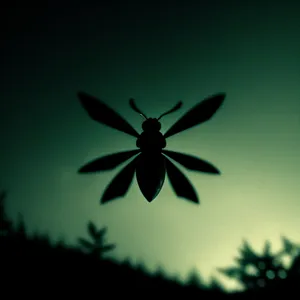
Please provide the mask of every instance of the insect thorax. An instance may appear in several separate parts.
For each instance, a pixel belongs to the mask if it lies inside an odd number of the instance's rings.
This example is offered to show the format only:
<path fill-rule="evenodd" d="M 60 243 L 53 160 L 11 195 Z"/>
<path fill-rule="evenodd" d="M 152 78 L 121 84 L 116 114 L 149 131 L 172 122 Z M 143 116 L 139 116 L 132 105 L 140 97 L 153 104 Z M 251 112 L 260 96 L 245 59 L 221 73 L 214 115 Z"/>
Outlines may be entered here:
<path fill-rule="evenodd" d="M 161 127 L 160 121 L 159 123 L 157 119 L 154 119 L 150 118 L 143 122 L 142 127 L 144 131 L 142 132 L 140 136 L 137 140 L 136 144 L 143 152 L 147 152 L 160 151 L 164 148 L 166 147 L 166 141 L 164 137 L 160 131 L 159 131 Z"/>

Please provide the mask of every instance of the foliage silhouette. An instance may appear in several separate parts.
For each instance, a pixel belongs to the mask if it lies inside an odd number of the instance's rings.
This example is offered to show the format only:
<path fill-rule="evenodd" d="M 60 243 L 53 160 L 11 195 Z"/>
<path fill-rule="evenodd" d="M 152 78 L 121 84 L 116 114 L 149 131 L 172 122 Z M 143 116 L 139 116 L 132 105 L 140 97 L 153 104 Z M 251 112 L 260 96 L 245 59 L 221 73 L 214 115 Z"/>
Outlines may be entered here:
<path fill-rule="evenodd" d="M 97 229 L 93 222 L 88 222 L 88 232 L 92 240 L 79 243 L 74 246 L 68 245 L 61 240 L 52 243 L 48 234 L 35 233 L 31 235 L 27 233 L 25 223 L 20 214 L 17 226 L 12 226 L 13 224 L 6 214 L 4 202 L 5 194 L 2 193 L 0 210 L 1 232 L 5 233 L 0 236 L 0 244 L 1 274 L 6 274 L 1 280 L 1 291 L 3 295 L 6 291 L 11 294 L 13 290 L 21 290 L 24 297 L 26 288 L 30 287 L 28 296 L 32 296 L 35 291 L 53 291 L 58 294 L 65 290 L 69 295 L 73 293 L 77 295 L 80 291 L 87 296 L 87 290 L 93 294 L 98 293 L 100 298 L 107 294 L 111 297 L 119 297 L 120 292 L 127 297 L 141 297 L 145 291 L 150 296 L 157 297 L 157 292 L 165 291 L 168 296 L 185 297 L 198 297 L 202 299 L 233 299 L 260 299 L 272 297 L 283 291 L 294 294 L 298 292 L 300 273 L 300 257 L 299 246 L 283 237 L 283 249 L 275 254 L 270 253 L 270 244 L 266 244 L 264 253 L 260 255 L 256 254 L 246 242 L 241 250 L 241 257 L 237 259 L 240 267 L 229 268 L 223 272 L 248 283 L 250 282 L 249 278 L 238 276 L 248 262 L 255 263 L 264 262 L 266 268 L 271 260 L 273 269 L 278 266 L 283 267 L 279 264 L 274 265 L 274 262 L 286 255 L 294 256 L 289 269 L 285 268 L 286 278 L 279 280 L 277 284 L 265 284 L 265 288 L 256 289 L 257 293 L 253 295 L 253 288 L 246 291 L 229 293 L 224 290 L 218 281 L 212 280 L 210 284 L 206 285 L 202 283 L 201 278 L 193 269 L 186 283 L 173 279 L 160 266 L 155 273 L 148 271 L 143 263 L 134 264 L 128 259 L 120 262 L 113 258 L 105 258 L 103 254 L 113 249 L 116 245 L 104 243 L 108 228 Z M 87 242 L 88 248 L 83 248 Z"/>
<path fill-rule="evenodd" d="M 0 194 L 0 234 L 1 236 L 5 236 L 11 232 L 12 228 L 12 223 L 9 219 L 5 211 L 5 209 L 4 204 L 7 193 L 6 191 L 2 191 Z"/>
<path fill-rule="evenodd" d="M 294 284 L 298 273 L 299 276 L 299 265 L 297 261 L 300 249 L 298 245 L 290 241 L 285 237 L 282 238 L 283 248 L 276 253 L 271 253 L 271 245 L 269 241 L 265 242 L 264 248 L 261 254 L 254 251 L 247 241 L 245 241 L 240 249 L 240 256 L 235 258 L 237 266 L 225 268 L 220 268 L 219 271 L 230 278 L 234 278 L 247 290 L 257 291 L 262 289 L 267 290 L 274 289 L 278 290 L 285 289 L 287 285 L 291 289 L 296 287 Z M 283 255 L 289 255 L 293 261 L 292 267 L 288 268 L 284 266 L 283 259 Z"/>
<path fill-rule="evenodd" d="M 18 217 L 18 223 L 16 229 L 14 231 L 14 235 L 19 239 L 26 239 L 27 235 L 26 234 L 26 230 L 24 221 L 23 217 L 19 212 Z"/>
<path fill-rule="evenodd" d="M 225 291 L 225 289 L 221 283 L 220 282 L 220 281 L 213 277 L 211 279 L 211 283 L 210 281 L 209 286 L 210 289 L 220 293 Z"/>
<path fill-rule="evenodd" d="M 190 275 L 189 273 L 188 278 L 186 282 L 186 285 L 190 287 L 199 288 L 204 288 L 204 285 L 198 271 L 194 269 L 195 270 L 191 270 Z"/>
<path fill-rule="evenodd" d="M 111 251 L 117 247 L 113 244 L 105 244 L 105 237 L 107 230 L 106 226 L 105 228 L 97 229 L 94 223 L 90 221 L 87 226 L 89 235 L 92 241 L 92 242 L 88 240 L 81 238 L 78 239 L 79 243 L 83 249 L 92 255 L 98 257 L 100 257 L 107 252 Z"/>
<path fill-rule="evenodd" d="M 135 172 L 140 190 L 148 202 L 152 202 L 160 192 L 163 186 L 166 172 L 168 176 L 172 187 L 177 196 L 199 204 L 198 196 L 188 178 L 173 163 L 170 158 L 188 169 L 211 174 L 220 174 L 219 170 L 209 162 L 193 156 L 173 151 L 163 150 L 166 146 L 166 139 L 178 133 L 210 120 L 222 104 L 225 98 L 225 94 L 221 93 L 208 97 L 184 114 L 164 135 L 160 132 L 161 126 L 159 121 L 162 117 L 179 109 L 182 104 L 181 102 L 165 113 L 161 114 L 159 118 L 147 118 L 145 114 L 138 109 L 133 98 L 129 101 L 131 108 L 145 118 L 142 127 L 143 131 L 140 135 L 127 121 L 111 108 L 97 98 L 80 91 L 78 97 L 83 107 L 91 118 L 96 121 L 137 138 L 136 145 L 139 149 L 120 152 L 108 155 L 94 160 L 86 164 L 79 169 L 79 173 L 88 173 L 109 170 L 117 167 L 117 166 L 135 156 L 135 158 L 120 171 L 110 183 L 102 196 L 101 201 L 102 204 L 117 198 L 124 197 L 128 190 L 132 182 Z"/>
<path fill-rule="evenodd" d="M 101 288 L 102 293 L 110 293 L 111 296 L 116 296 L 121 291 L 130 295 L 138 294 L 138 290 L 143 289 L 151 290 L 164 289 L 170 291 L 179 291 L 185 288 L 181 285 L 173 282 L 163 276 L 159 277 L 149 273 L 141 263 L 136 269 L 129 260 L 127 264 L 104 258 L 103 254 L 114 249 L 115 245 L 105 243 L 105 236 L 107 232 L 107 227 L 97 229 L 93 222 L 88 222 L 88 230 L 91 240 L 80 239 L 79 244 L 72 246 L 68 246 L 61 240 L 55 243 L 51 242 L 49 236 L 46 234 L 35 233 L 31 235 L 27 234 L 25 223 L 20 214 L 17 226 L 11 226 L 9 231 L 5 235 L 1 235 L 1 270 L 2 274 L 6 274 L 2 281 L 2 294 L 6 288 L 12 285 L 20 287 L 28 286 L 35 287 L 39 290 L 47 290 L 50 286 L 58 292 L 64 290 L 70 292 L 76 288 L 76 294 L 80 289 L 84 290 L 93 286 Z M 4 196 L 1 201 L 2 207 L 0 211 L 1 229 L 7 228 L 3 225 L 11 223 L 5 212 L 4 205 Z M 117 286 L 117 289 L 111 289 L 112 284 Z"/>

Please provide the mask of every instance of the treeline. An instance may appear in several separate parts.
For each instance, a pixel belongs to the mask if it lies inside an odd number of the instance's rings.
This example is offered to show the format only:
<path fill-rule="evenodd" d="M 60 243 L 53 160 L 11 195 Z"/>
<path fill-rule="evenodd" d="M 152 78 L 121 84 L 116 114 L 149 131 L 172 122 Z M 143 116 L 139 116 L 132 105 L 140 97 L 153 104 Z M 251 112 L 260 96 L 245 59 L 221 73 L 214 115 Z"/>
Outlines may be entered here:
<path fill-rule="evenodd" d="M 0 237 L 1 285 L 2 293 L 6 288 L 10 293 L 18 291 L 26 291 L 32 294 L 48 291 L 67 292 L 74 295 L 80 292 L 95 294 L 97 298 L 114 296 L 147 297 L 152 294 L 159 298 L 165 296 L 160 293 L 166 291 L 166 297 L 173 295 L 186 297 L 190 295 L 198 296 L 204 299 L 210 299 L 217 296 L 218 299 L 234 298 L 245 299 L 256 299 L 281 294 L 288 297 L 292 292 L 294 296 L 299 295 L 300 275 L 300 246 L 290 241 L 286 238 L 282 239 L 283 245 L 282 250 L 272 253 L 270 242 L 266 242 L 264 252 L 256 253 L 246 241 L 243 245 L 236 260 L 236 265 L 231 267 L 218 269 L 221 273 L 238 281 L 244 288 L 244 292 L 229 293 L 225 292 L 220 283 L 214 280 L 209 284 L 203 284 L 196 273 L 191 272 L 189 280 L 184 284 L 171 278 L 161 269 L 151 274 L 143 265 L 134 266 L 127 260 L 120 262 L 107 258 L 105 254 L 115 249 L 116 245 L 106 243 L 107 227 L 98 229 L 93 222 L 88 222 L 87 227 L 89 239 L 78 238 L 78 244 L 70 246 L 61 242 L 52 242 L 48 235 L 28 235 L 24 221 L 20 219 L 16 225 L 6 216 L 4 201 L 7 193 L 2 192 L 0 196 Z M 289 264 L 284 263 L 288 258 Z"/>

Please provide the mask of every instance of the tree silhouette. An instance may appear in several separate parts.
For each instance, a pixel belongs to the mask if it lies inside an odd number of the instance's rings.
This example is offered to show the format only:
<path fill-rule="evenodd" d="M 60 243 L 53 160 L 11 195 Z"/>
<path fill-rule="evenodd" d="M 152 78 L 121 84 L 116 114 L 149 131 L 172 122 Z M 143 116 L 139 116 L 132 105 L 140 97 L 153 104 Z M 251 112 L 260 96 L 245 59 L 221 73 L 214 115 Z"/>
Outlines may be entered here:
<path fill-rule="evenodd" d="M 18 221 L 17 225 L 15 229 L 13 229 L 12 234 L 15 240 L 20 243 L 21 242 L 23 242 L 28 239 L 28 236 L 27 236 L 25 224 L 23 216 L 20 212 L 18 215 Z"/>
<path fill-rule="evenodd" d="M 195 269 L 192 269 L 188 275 L 186 282 L 186 285 L 190 287 L 197 288 L 203 287 L 202 279 L 201 278 L 199 272 Z"/>
<path fill-rule="evenodd" d="M 286 254 L 291 256 L 292 257 L 293 257 L 299 254 L 300 246 L 300 244 L 295 243 L 289 240 L 285 237 L 282 237 L 283 248 L 281 252 L 282 254 Z"/>
<path fill-rule="evenodd" d="M 162 266 L 158 266 L 154 273 L 153 274 L 154 277 L 160 280 L 164 280 L 162 279 L 166 278 L 166 273 Z"/>
<path fill-rule="evenodd" d="M 141 273 L 144 274 L 146 274 L 148 271 L 144 263 L 143 262 L 139 262 L 135 267 L 135 271 L 136 270 Z"/>
<path fill-rule="evenodd" d="M 6 191 L 2 191 L 0 194 L 0 236 L 6 236 L 11 232 L 12 228 L 12 223 L 9 219 L 5 211 L 5 199 L 7 195 L 7 193 Z"/>
<path fill-rule="evenodd" d="M 225 290 L 222 284 L 214 277 L 212 277 L 210 282 L 209 284 L 209 288 L 212 290 L 219 292 L 224 292 Z"/>
<path fill-rule="evenodd" d="M 36 245 L 36 247 L 43 248 L 52 247 L 52 245 L 50 241 L 50 238 L 48 234 L 41 234 L 37 232 L 36 233 L 35 232 L 31 238 L 31 242 L 32 240 L 33 245 Z"/>
<path fill-rule="evenodd" d="M 300 281 L 299 279 L 300 277 L 300 244 L 294 243 L 287 239 L 287 238 L 283 237 L 283 249 L 282 251 L 283 255 L 289 256 L 291 260 L 287 276 L 288 286 L 290 288 L 298 286 Z"/>
<path fill-rule="evenodd" d="M 299 249 L 297 245 L 282 237 L 283 249 L 275 253 L 271 253 L 271 245 L 269 241 L 265 242 L 264 248 L 261 254 L 255 252 L 249 244 L 248 242 L 244 241 L 243 245 L 240 249 L 240 256 L 235 259 L 237 266 L 225 268 L 219 268 L 220 272 L 229 277 L 238 280 L 241 285 L 247 290 L 258 290 L 264 288 L 278 288 L 282 282 L 288 275 L 291 269 L 288 269 L 284 266 L 283 257 L 288 254 L 292 259 L 295 259 L 295 253 L 298 253 Z"/>
<path fill-rule="evenodd" d="M 90 221 L 87 226 L 89 237 L 90 235 L 91 241 L 87 240 L 83 238 L 79 238 L 78 241 L 80 245 L 83 250 L 91 255 L 101 258 L 105 253 L 113 250 L 117 246 L 114 244 L 105 244 L 105 236 L 107 231 L 107 227 L 101 228 L 102 229 L 97 229 L 94 223 Z"/>
<path fill-rule="evenodd" d="M 295 254 L 295 257 L 291 265 L 289 272 L 289 274 L 291 277 L 296 279 L 296 277 L 299 281 L 300 275 L 300 252 L 299 250 L 296 256 Z"/>

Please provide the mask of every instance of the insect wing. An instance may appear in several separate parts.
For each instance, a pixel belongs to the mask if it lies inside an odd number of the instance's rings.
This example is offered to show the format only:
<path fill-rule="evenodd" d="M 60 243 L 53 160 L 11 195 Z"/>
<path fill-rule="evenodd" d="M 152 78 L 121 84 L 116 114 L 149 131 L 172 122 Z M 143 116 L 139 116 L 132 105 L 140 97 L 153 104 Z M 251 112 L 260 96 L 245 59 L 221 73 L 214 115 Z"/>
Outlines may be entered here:
<path fill-rule="evenodd" d="M 162 152 L 186 168 L 190 170 L 214 174 L 221 174 L 221 173 L 218 169 L 208 162 L 199 158 L 189 155 L 173 151 L 166 150 L 162 150 Z"/>
<path fill-rule="evenodd" d="M 97 98 L 87 94 L 83 92 L 79 92 L 78 97 L 80 100 L 82 105 L 92 119 L 96 121 L 104 124 L 115 129 L 123 132 L 135 137 L 139 137 L 138 133 L 127 121 L 111 108 Z"/>
<path fill-rule="evenodd" d="M 207 98 L 197 105 L 190 110 L 177 121 L 164 135 L 165 138 L 167 138 L 192 127 L 209 120 L 215 113 L 219 109 L 225 98 L 225 94 L 221 93 Z"/>
<path fill-rule="evenodd" d="M 163 185 L 165 178 L 165 157 L 160 153 L 154 153 L 148 154 L 142 153 L 139 158 L 137 165 L 136 173 L 138 184 L 142 193 L 147 200 L 149 202 L 153 201 L 160 191 Z"/>
<path fill-rule="evenodd" d="M 130 150 L 128 151 L 120 152 L 104 156 L 94 160 L 88 163 L 79 169 L 78 173 L 89 173 L 101 171 L 109 170 L 113 169 L 119 165 L 132 157 L 140 152 L 140 150 Z"/>
<path fill-rule="evenodd" d="M 134 173 L 135 172 L 137 159 L 139 156 L 136 157 L 118 173 L 111 182 L 106 189 L 101 199 L 102 204 L 110 201 L 116 198 L 122 197 L 126 194 L 133 179 Z"/>
<path fill-rule="evenodd" d="M 165 160 L 167 172 L 168 177 L 172 187 L 178 197 L 181 197 L 196 203 L 199 203 L 199 200 L 197 196 L 196 192 L 191 184 L 185 175 L 167 158 L 165 158 Z"/>

